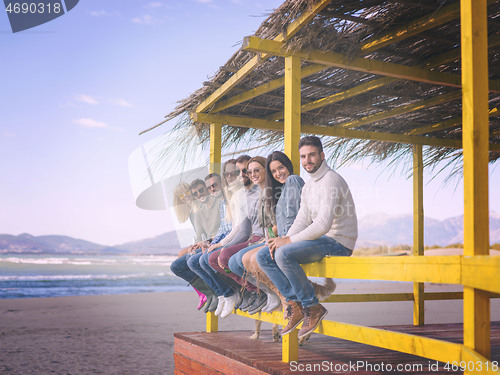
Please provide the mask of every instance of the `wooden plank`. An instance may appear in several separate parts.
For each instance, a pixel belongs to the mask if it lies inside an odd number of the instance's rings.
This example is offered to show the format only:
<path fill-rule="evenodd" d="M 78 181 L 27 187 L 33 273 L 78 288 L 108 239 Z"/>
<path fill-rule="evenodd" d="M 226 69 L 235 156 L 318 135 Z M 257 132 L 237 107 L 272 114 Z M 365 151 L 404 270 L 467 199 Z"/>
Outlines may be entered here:
<path fill-rule="evenodd" d="M 210 173 L 216 173 L 221 175 L 221 163 L 222 141 L 222 125 L 218 124 L 210 124 Z"/>
<path fill-rule="evenodd" d="M 461 87 L 461 78 L 459 74 L 444 73 L 411 66 L 385 62 L 368 58 L 350 58 L 338 53 L 315 50 L 299 50 L 292 53 L 306 60 L 318 64 L 322 64 L 327 66 L 373 74 L 415 81 L 454 87 Z M 292 52 L 287 51 L 284 44 L 276 41 L 253 37 L 246 37 L 243 42 L 242 49 L 247 51 L 270 54 L 283 57 L 289 56 Z M 500 92 L 500 86 L 498 81 L 490 81 L 490 90 L 494 92 Z"/>
<path fill-rule="evenodd" d="M 231 107 L 259 96 L 283 87 L 285 82 L 285 76 L 277 79 L 270 81 L 262 85 L 239 94 L 232 97 L 223 101 L 218 102 L 212 109 L 209 113 L 215 113 Z M 303 68 L 301 73 L 301 77 L 304 78 L 317 73 L 327 68 L 322 65 L 312 64 L 308 66 Z M 283 118 L 283 114 L 284 113 L 280 112 L 280 119 Z"/>
<path fill-rule="evenodd" d="M 325 52 L 317 50 L 302 50 L 293 52 L 303 59 L 318 64 L 349 70 L 359 71 L 365 73 L 374 74 L 422 82 L 431 83 L 455 87 L 460 87 L 460 76 L 456 74 L 444 73 L 437 72 L 415 67 L 406 66 L 399 64 L 389 63 L 367 58 L 350 58 L 341 54 L 332 52 Z M 259 53 L 265 53 L 285 57 L 292 54 L 284 48 L 284 44 L 275 41 L 254 37 L 246 37 L 243 42 L 242 49 L 248 51 Z"/>
<path fill-rule="evenodd" d="M 444 147 L 461 148 L 461 141 L 422 136 L 412 136 L 401 134 L 368 131 L 364 131 L 334 127 L 320 126 L 301 124 L 302 133 L 348 138 L 400 143 L 417 144 Z M 192 115 L 192 121 L 206 123 L 217 122 L 222 124 L 234 126 L 283 131 L 283 122 L 279 121 L 272 121 L 248 117 L 225 115 L 216 115 L 201 113 L 196 113 Z M 500 144 L 490 144 L 490 150 L 495 151 L 500 151 Z"/>
<path fill-rule="evenodd" d="M 488 200 L 488 163 L 489 159 L 488 146 L 489 129 L 488 124 L 488 70 L 487 41 L 487 5 L 486 0 L 461 0 L 461 50 L 462 54 L 463 120 L 462 132 L 463 136 L 464 204 L 464 256 L 489 255 L 489 223 Z M 464 285 L 464 345 L 472 349 L 487 358 L 490 358 L 490 303 L 488 293 Z M 482 274 L 476 274 L 478 279 L 486 276 Z"/>
<path fill-rule="evenodd" d="M 424 255 L 424 216 L 423 212 L 424 208 L 423 203 L 423 154 L 421 145 L 413 145 L 413 252 L 413 256 L 420 256 Z M 415 282 L 413 285 L 414 294 L 413 311 L 413 324 L 419 326 L 424 324 L 425 314 L 424 283 Z"/>
<path fill-rule="evenodd" d="M 416 128 L 409 132 L 408 135 L 418 135 L 451 128 L 462 124 L 462 117 L 455 118 L 444 121 L 430 125 Z M 500 115 L 500 112 L 497 107 L 490 109 L 489 112 L 489 117 Z"/>
<path fill-rule="evenodd" d="M 301 133 L 301 61 L 299 57 L 295 56 L 285 57 L 285 77 L 284 130 L 284 151 L 291 160 L 296 174 L 300 171 L 300 159 L 298 145 Z"/>
<path fill-rule="evenodd" d="M 298 341 L 298 329 L 294 329 L 293 331 L 286 335 L 282 336 L 282 362 L 288 363 L 293 361 L 297 361 L 298 359 L 299 346 Z"/>
<path fill-rule="evenodd" d="M 368 362 L 373 365 L 383 363 L 389 364 L 394 367 L 388 373 L 403 373 L 396 370 L 396 364 L 407 364 L 404 374 L 413 375 L 428 375 L 440 373 L 455 374 L 460 374 L 460 371 L 445 370 L 443 362 L 438 362 L 397 351 L 393 351 L 374 346 L 367 345 L 323 335 L 314 334 L 307 343 L 299 348 L 299 360 L 295 363 L 285 363 L 281 361 L 281 345 L 272 341 L 272 334 L 270 330 L 262 330 L 260 340 L 250 340 L 251 331 L 230 331 L 213 334 L 198 332 L 175 334 L 176 341 L 181 340 L 210 351 L 215 354 L 227 357 L 223 360 L 237 361 L 254 368 L 262 373 L 277 374 L 305 373 L 318 375 L 328 373 L 348 373 L 348 370 L 341 370 L 341 366 L 347 364 L 359 361 Z M 437 348 L 431 344 L 434 340 L 442 342 L 442 347 L 456 353 L 458 346 L 460 360 L 474 362 L 480 361 L 483 365 L 483 370 L 488 363 L 491 370 L 492 361 L 500 362 L 500 322 L 492 322 L 491 326 L 492 334 L 492 357 L 490 363 L 473 351 L 469 350 L 461 345 L 462 337 L 462 324 L 434 324 L 422 326 L 407 325 L 374 327 L 372 333 L 382 331 L 378 338 L 385 344 L 391 345 L 391 341 L 384 338 L 387 332 L 397 335 L 408 335 L 412 338 L 402 346 L 407 349 L 413 341 L 416 346 L 409 351 L 432 351 Z M 336 370 L 312 370 L 313 365 L 319 366 L 325 361 L 340 367 Z M 350 369 L 360 375 L 381 373 L 365 368 Z M 356 327 L 342 327 L 341 331 L 355 336 Z M 311 370 L 298 371 L 296 365 L 311 365 Z M 369 336 L 369 331 L 364 331 L 362 340 Z M 498 368 L 491 373 L 499 375 Z M 445 362 L 452 360 L 450 356 Z M 339 327 L 344 324 L 339 322 Z M 388 335 L 390 340 L 392 335 Z M 423 342 L 423 347 L 419 344 Z M 412 364 L 417 365 L 412 368 Z"/>
<path fill-rule="evenodd" d="M 207 312 L 206 315 L 206 332 L 217 332 L 218 330 L 218 317 L 212 312 Z"/>
<path fill-rule="evenodd" d="M 400 106 L 391 110 L 381 112 L 361 118 L 357 120 L 349 121 L 336 125 L 346 128 L 351 128 L 361 126 L 411 112 L 420 110 L 431 107 L 460 98 L 461 96 L 461 92 L 450 92 L 452 93 L 443 94 L 432 98 L 419 101 L 415 103 L 403 106 Z"/>
<path fill-rule="evenodd" d="M 212 370 L 212 372 L 206 372 L 209 374 L 230 374 L 253 375 L 262 375 L 266 373 L 254 369 L 251 365 L 235 360 L 232 356 L 228 356 L 227 352 L 222 354 L 216 353 L 212 350 L 175 338 L 175 352 L 177 355 L 181 355 L 189 359 L 193 362 L 198 362 L 201 366 L 193 363 L 192 367 L 206 368 Z"/>

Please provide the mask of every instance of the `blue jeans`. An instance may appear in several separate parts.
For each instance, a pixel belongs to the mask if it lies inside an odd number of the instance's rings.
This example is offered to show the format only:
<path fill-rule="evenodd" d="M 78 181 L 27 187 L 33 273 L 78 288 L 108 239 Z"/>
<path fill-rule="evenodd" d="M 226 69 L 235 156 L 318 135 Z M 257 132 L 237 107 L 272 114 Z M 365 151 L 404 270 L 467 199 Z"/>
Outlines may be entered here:
<path fill-rule="evenodd" d="M 197 275 L 204 280 L 207 285 L 213 290 L 217 296 L 223 296 L 228 297 L 234 293 L 230 286 L 221 279 L 216 271 L 213 270 L 208 264 L 208 254 L 204 254 L 200 252 L 188 258 L 187 264 L 191 271 L 192 271 Z M 202 266 L 206 264 L 205 268 Z"/>
<path fill-rule="evenodd" d="M 171 271 L 176 275 L 182 278 L 190 283 L 194 280 L 197 275 L 189 269 L 187 262 L 188 260 L 192 255 L 192 254 L 187 253 L 173 261 L 170 267 Z"/>
<path fill-rule="evenodd" d="M 262 249 L 258 252 L 256 257 L 258 264 L 286 299 L 299 302 L 305 307 L 316 306 L 319 302 L 315 295 L 314 288 L 300 265 L 317 262 L 327 256 L 351 256 L 352 250 L 348 249 L 330 237 L 323 236 L 318 239 L 298 242 L 289 244 L 278 248 L 275 252 L 275 260 L 272 259 L 267 246 Z"/>
<path fill-rule="evenodd" d="M 242 249 L 235 254 L 229 258 L 228 266 L 231 271 L 237 275 L 241 277 L 243 277 L 245 273 L 245 268 L 244 268 L 242 259 L 245 254 L 249 251 L 255 248 L 260 247 L 265 245 L 265 243 L 257 243 Z"/>

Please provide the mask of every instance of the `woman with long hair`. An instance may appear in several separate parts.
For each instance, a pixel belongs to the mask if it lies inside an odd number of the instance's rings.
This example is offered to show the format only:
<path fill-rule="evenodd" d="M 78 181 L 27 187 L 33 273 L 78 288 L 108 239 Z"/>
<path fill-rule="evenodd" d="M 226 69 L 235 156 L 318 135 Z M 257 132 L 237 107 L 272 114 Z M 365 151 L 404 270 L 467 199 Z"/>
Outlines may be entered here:
<path fill-rule="evenodd" d="M 266 226 L 266 237 L 285 236 L 288 230 L 293 223 L 300 207 L 300 197 L 304 181 L 300 176 L 293 174 L 293 164 L 286 154 L 279 151 L 275 151 L 268 156 L 266 164 L 266 175 L 267 173 L 264 203 L 264 209 L 269 213 L 273 220 L 272 225 Z M 255 257 L 257 253 L 261 250 L 263 246 L 258 246 L 246 252 L 239 258 L 233 260 L 238 263 L 232 267 L 243 269 L 250 273 L 253 277 L 260 285 L 264 285 L 274 293 L 268 293 L 268 303 L 261 310 L 269 312 L 280 306 L 280 302 L 284 305 L 286 301 L 281 294 L 268 277 L 260 268 Z"/>

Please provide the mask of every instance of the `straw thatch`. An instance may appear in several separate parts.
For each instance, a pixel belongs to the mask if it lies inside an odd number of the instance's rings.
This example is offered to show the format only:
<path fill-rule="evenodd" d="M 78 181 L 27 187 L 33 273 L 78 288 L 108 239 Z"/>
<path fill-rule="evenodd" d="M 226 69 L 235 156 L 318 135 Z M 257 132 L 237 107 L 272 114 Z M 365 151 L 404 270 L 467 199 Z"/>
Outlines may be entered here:
<path fill-rule="evenodd" d="M 409 66 L 425 67 L 439 72 L 460 73 L 460 22 L 457 18 L 365 54 L 361 52 L 360 46 L 368 39 L 402 27 L 419 18 L 429 17 L 458 2 L 449 0 L 334 0 L 285 44 L 290 51 L 316 49 L 341 53 L 352 58 L 362 57 Z M 397 80 L 382 87 L 318 109 L 302 113 L 302 124 L 332 126 L 403 106 L 451 92 L 459 92 L 459 88 L 404 80 Z M 457 98 L 440 104 L 363 125 L 355 129 L 403 134 L 407 134 L 414 129 L 447 120 L 461 117 L 461 99 Z M 188 116 L 197 106 L 253 57 L 254 53 L 238 50 L 205 85 L 179 104 L 166 118 L 180 118 L 176 128 L 182 128 L 195 126 L 203 142 L 208 142 L 208 127 L 204 124 L 193 124 Z M 398 162 L 412 145 L 325 137 L 324 141 L 332 158 L 341 163 L 368 157 L 375 161 L 389 158 Z M 379 76 L 335 68 L 329 68 L 303 79 L 301 92 L 302 104 L 308 103 L 381 77 Z M 266 18 L 254 36 L 270 39 L 274 38 L 305 10 L 310 8 L 315 2 L 311 0 L 288 0 Z M 261 118 L 283 110 L 285 91 L 281 88 L 218 112 L 220 114 Z M 284 58 L 272 57 L 261 64 L 220 101 L 284 76 Z M 500 32 L 500 2 L 488 5 L 489 55 L 489 80 L 498 80 L 500 76 Z M 234 127 L 224 127 L 223 143 L 241 141 L 243 135 L 249 132 L 254 135 L 254 139 L 269 145 L 281 144 L 284 133 Z M 456 163 L 453 171 L 460 171 L 461 150 L 441 147 L 425 147 L 425 163 L 430 166 L 444 159 L 448 163 Z M 438 131 L 420 134 L 446 139 L 461 139 L 461 124 Z M 490 116 L 490 143 L 500 143 L 500 116 Z M 456 54 L 443 63 L 431 66 L 427 63 L 432 59 L 445 53 Z M 490 109 L 499 105 L 500 93 L 490 91 L 489 102 Z M 495 162 L 500 156 L 500 152 L 490 152 L 490 160 Z"/>

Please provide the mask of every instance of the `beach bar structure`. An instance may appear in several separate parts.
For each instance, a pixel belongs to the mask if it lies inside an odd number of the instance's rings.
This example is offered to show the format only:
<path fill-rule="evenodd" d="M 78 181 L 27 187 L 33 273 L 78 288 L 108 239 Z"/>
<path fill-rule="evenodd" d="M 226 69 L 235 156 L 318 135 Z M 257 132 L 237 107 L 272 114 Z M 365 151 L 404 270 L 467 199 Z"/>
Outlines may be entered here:
<path fill-rule="evenodd" d="M 308 276 L 414 282 L 413 293 L 333 295 L 324 302 L 352 302 L 413 300 L 414 326 L 424 326 L 424 300 L 463 299 L 463 341 L 458 343 L 405 333 L 324 320 L 314 332 L 351 341 L 414 355 L 445 363 L 466 363 L 465 373 L 500 374 L 492 361 L 491 343 L 490 298 L 500 294 L 500 257 L 489 256 L 488 164 L 500 158 L 500 123 L 498 106 L 500 99 L 500 3 L 495 0 L 330 0 L 298 0 L 285 2 L 267 18 L 254 35 L 244 39 L 241 47 L 204 86 L 182 102 L 163 122 L 185 114 L 178 128 L 195 128 L 202 140 L 210 145 L 210 161 L 213 172 L 219 169 L 223 147 L 250 133 L 257 142 L 269 145 L 284 143 L 284 151 L 299 170 L 298 141 L 302 134 L 322 135 L 326 151 L 339 161 L 367 157 L 378 160 L 403 158 L 410 154 L 413 159 L 414 239 L 413 256 L 328 257 L 320 262 L 303 266 Z M 463 173 L 464 191 L 464 254 L 455 256 L 423 256 L 423 167 L 443 163 L 454 163 L 454 173 Z M 297 335 L 295 331 L 283 337 L 281 361 L 288 362 L 299 360 Z M 463 293 L 424 293 L 424 282 L 463 285 Z M 282 313 L 259 313 L 252 316 L 238 310 L 237 315 L 283 324 Z M 217 332 L 217 318 L 210 312 L 207 316 L 207 332 Z M 490 187 L 497 194 L 499 187 Z"/>

